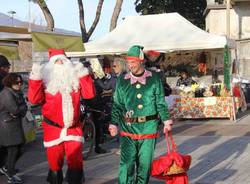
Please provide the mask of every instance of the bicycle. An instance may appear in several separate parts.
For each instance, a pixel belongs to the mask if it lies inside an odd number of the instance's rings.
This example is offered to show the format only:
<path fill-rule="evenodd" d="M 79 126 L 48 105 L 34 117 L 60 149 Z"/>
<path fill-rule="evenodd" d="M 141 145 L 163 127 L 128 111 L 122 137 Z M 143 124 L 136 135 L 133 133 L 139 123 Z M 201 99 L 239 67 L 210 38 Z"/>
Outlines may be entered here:
<path fill-rule="evenodd" d="M 94 123 L 92 119 L 92 115 L 90 110 L 82 105 L 80 106 L 81 114 L 81 121 L 83 125 L 82 127 L 83 131 L 84 142 L 83 151 L 83 158 L 86 159 L 90 156 L 94 147 L 95 142 L 95 138 L 96 132 Z"/>
<path fill-rule="evenodd" d="M 104 111 L 96 110 L 98 109 L 91 108 L 82 104 L 81 104 L 80 108 L 81 112 L 81 121 L 83 124 L 83 131 L 84 143 L 83 154 L 83 158 L 86 159 L 90 156 L 93 150 L 95 142 L 96 131 L 94 122 L 93 121 L 92 113 L 95 112 L 99 113 L 100 114 L 99 118 L 103 120 L 105 120 L 106 117 L 110 115 Z"/>

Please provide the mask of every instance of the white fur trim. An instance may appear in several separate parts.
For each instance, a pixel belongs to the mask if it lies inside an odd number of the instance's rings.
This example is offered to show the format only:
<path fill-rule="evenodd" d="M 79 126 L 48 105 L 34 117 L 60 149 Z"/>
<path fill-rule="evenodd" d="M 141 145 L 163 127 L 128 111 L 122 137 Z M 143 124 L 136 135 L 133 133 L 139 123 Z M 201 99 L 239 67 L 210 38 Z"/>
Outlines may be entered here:
<path fill-rule="evenodd" d="M 71 94 L 66 92 L 67 93 L 61 93 L 62 97 L 62 108 L 64 124 L 66 128 L 68 128 L 73 124 L 73 120 L 74 110 L 72 100 Z"/>
<path fill-rule="evenodd" d="M 29 79 L 34 80 L 42 80 L 42 74 L 36 74 L 32 72 L 31 71 L 29 78 Z"/>
<path fill-rule="evenodd" d="M 62 59 L 63 60 L 68 58 L 64 55 L 62 54 L 59 55 L 56 55 L 52 56 L 49 60 L 49 62 L 55 63 L 58 59 Z"/>
<path fill-rule="evenodd" d="M 44 140 L 44 146 L 47 147 L 51 147 L 59 144 L 65 141 L 76 141 L 84 143 L 84 138 L 82 136 L 68 135 L 67 134 L 67 128 L 63 128 L 60 134 L 60 137 L 57 139 L 51 141 L 45 142 Z"/>

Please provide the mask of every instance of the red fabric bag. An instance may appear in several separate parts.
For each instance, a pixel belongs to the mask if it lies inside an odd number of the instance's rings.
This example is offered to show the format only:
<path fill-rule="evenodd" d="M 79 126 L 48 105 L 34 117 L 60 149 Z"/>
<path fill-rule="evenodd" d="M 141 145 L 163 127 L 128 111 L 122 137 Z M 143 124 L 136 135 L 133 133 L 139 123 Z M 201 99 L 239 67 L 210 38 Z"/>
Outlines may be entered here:
<path fill-rule="evenodd" d="M 167 148 L 168 153 L 162 156 L 161 156 L 157 159 L 153 160 L 151 170 L 151 176 L 160 179 L 165 180 L 167 184 L 188 184 L 188 178 L 186 172 L 189 168 L 191 163 L 191 156 L 189 155 L 183 155 L 179 153 L 178 152 L 172 136 L 172 132 L 168 132 L 170 133 L 166 133 L 165 138 L 166 138 Z M 170 148 L 169 142 L 169 138 L 170 136 L 172 147 L 172 151 Z"/>

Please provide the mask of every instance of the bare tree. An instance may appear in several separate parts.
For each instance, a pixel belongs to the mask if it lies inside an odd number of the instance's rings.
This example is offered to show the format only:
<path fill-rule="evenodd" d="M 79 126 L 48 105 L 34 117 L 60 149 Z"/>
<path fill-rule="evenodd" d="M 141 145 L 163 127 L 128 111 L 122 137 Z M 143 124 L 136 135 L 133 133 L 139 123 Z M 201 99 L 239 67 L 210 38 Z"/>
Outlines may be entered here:
<path fill-rule="evenodd" d="M 54 20 L 52 15 L 45 1 L 46 0 L 28 0 L 33 2 L 37 4 L 38 4 L 44 15 L 45 19 L 47 23 L 47 30 L 52 31 L 54 30 Z"/>
<path fill-rule="evenodd" d="M 112 16 L 111 21 L 110 27 L 110 31 L 111 31 L 116 27 L 118 18 L 121 11 L 122 3 L 123 5 L 123 0 L 117 0 L 116 3 Z"/>
<path fill-rule="evenodd" d="M 89 30 L 87 31 L 85 23 L 84 14 L 84 10 L 82 0 L 78 0 L 79 11 L 80 27 L 82 35 L 82 40 L 83 42 L 87 42 L 95 29 L 99 21 L 104 0 L 99 0 L 96 11 L 96 15 L 94 20 Z"/>

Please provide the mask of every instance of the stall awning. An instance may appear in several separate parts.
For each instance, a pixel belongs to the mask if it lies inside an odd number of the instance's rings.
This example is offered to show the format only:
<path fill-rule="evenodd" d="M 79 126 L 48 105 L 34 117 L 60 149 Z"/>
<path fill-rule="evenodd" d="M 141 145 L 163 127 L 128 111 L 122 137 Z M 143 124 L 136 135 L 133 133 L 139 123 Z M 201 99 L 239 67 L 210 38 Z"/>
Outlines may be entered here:
<path fill-rule="evenodd" d="M 32 32 L 32 40 L 34 44 L 34 51 L 37 52 L 47 52 L 48 48 L 63 48 L 68 52 L 80 52 L 84 51 L 84 47 L 82 42 L 81 37 L 77 36 L 62 35 L 56 34 L 43 33 L 37 32 Z"/>
<path fill-rule="evenodd" d="M 131 16 L 127 17 L 112 31 L 108 33 L 102 37 L 94 41 L 84 44 L 86 51 L 82 54 L 86 56 L 113 54 L 119 54 L 126 53 L 129 48 L 133 45 L 140 45 L 144 46 L 144 51 L 151 50 L 157 50 L 163 52 L 181 51 L 198 50 L 219 49 L 223 49 L 226 44 L 231 48 L 235 48 L 235 44 L 233 40 L 228 40 L 226 36 L 211 34 L 197 27 L 183 17 L 177 13 L 168 13 L 164 14 L 147 15 L 137 16 Z"/>
<path fill-rule="evenodd" d="M 19 59 L 19 55 L 17 46 L 15 45 L 5 45 L 0 43 L 0 54 L 6 56 L 8 59 L 13 60 L 17 60 Z"/>

